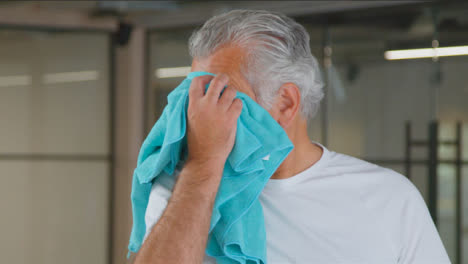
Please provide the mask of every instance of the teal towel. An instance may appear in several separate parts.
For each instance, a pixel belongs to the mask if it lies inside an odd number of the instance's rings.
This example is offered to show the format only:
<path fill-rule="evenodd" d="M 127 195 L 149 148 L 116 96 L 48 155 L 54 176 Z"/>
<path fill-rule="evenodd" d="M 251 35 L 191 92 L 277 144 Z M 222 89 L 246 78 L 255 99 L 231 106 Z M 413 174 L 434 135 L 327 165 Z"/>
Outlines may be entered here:
<path fill-rule="evenodd" d="M 258 198 L 267 181 L 294 147 L 283 128 L 277 123 L 265 109 L 244 93 L 237 91 L 236 98 L 243 100 L 243 107 L 237 122 L 237 130 L 234 146 L 226 161 L 222 177 L 214 205 L 209 232 L 206 254 L 216 259 L 217 263 L 266 263 L 266 236 L 262 206 Z M 158 183 L 158 176 L 164 173 L 172 175 L 178 162 L 182 162 L 186 157 L 186 116 L 188 105 L 188 92 L 191 81 L 194 77 L 208 74 L 216 76 L 207 72 L 191 72 L 167 97 L 168 103 L 159 119 L 155 124 L 141 147 L 136 167 L 134 171 L 131 196 L 133 215 L 133 226 L 128 249 L 133 252 L 137 252 L 140 248 L 143 241 L 146 229 L 145 222 L 145 214 L 152 185 Z"/>

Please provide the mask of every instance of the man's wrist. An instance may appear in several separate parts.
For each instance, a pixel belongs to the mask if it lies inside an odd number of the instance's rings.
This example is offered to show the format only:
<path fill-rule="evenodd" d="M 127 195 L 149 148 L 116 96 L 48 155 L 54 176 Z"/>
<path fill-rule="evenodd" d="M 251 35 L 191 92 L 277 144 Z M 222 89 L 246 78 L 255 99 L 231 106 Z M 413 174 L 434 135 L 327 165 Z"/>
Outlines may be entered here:
<path fill-rule="evenodd" d="M 213 198 L 216 194 L 221 180 L 224 167 L 224 163 L 221 163 L 221 161 L 211 160 L 187 160 L 184 165 L 182 170 L 178 177 L 177 184 L 180 188 L 184 189 L 184 193 L 187 195 L 191 195 L 202 196 L 208 198 Z"/>
<path fill-rule="evenodd" d="M 188 168 L 192 173 L 198 174 L 202 177 L 207 175 L 212 177 L 217 176 L 221 177 L 224 169 L 224 167 L 226 160 L 224 159 L 218 159 L 214 158 L 210 159 L 202 159 L 188 158 L 184 164 L 184 168 Z"/>

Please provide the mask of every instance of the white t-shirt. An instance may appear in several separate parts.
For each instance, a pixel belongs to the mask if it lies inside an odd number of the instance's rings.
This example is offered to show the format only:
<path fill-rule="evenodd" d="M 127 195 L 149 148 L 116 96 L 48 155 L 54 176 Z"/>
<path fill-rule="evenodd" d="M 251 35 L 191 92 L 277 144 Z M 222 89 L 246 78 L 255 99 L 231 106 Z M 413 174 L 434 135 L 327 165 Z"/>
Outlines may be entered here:
<path fill-rule="evenodd" d="M 446 264 L 450 261 L 424 201 L 416 187 L 405 177 L 395 171 L 378 166 L 353 157 L 331 151 L 317 143 L 324 150 L 320 160 L 305 170 L 287 179 L 269 179 L 259 198 L 263 208 L 267 239 L 267 264 L 305 263 L 334 264 L 388 264 L 392 263 L 417 264 Z M 163 185 L 155 184 L 152 188 L 145 221 L 147 228 L 145 238 L 159 218 L 167 204 L 174 182 L 173 178 L 165 177 Z M 205 255 L 204 264 L 215 263 L 214 259 Z"/>

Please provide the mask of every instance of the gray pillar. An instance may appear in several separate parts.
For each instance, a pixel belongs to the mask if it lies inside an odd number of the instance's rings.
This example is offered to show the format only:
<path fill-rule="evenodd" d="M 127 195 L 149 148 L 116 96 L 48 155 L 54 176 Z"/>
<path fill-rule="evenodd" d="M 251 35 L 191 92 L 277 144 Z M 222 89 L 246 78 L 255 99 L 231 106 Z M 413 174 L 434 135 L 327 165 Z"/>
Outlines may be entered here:
<path fill-rule="evenodd" d="M 115 150 L 113 190 L 113 200 L 112 249 L 111 264 L 131 263 L 126 258 L 127 249 L 132 223 L 131 203 L 130 198 L 133 171 L 135 167 L 140 146 L 143 140 L 144 116 L 144 99 L 145 83 L 144 78 L 145 56 L 145 33 L 143 28 L 135 27 L 131 34 L 131 38 L 128 44 L 123 47 L 116 47 L 115 70 L 115 112 L 114 129 L 115 133 L 114 144 Z"/>

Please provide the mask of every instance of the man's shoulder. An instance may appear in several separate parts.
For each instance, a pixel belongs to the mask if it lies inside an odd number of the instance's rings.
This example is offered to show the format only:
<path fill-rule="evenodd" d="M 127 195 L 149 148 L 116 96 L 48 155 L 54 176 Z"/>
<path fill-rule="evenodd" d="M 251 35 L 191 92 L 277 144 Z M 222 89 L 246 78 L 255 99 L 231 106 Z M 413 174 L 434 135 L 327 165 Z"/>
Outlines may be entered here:
<path fill-rule="evenodd" d="M 328 169 L 344 175 L 358 186 L 361 190 L 368 189 L 371 191 L 379 191 L 391 195 L 395 195 L 405 193 L 412 193 L 418 190 L 415 186 L 407 177 L 396 171 L 356 157 L 345 154 L 334 152 L 332 150 Z"/>
<path fill-rule="evenodd" d="M 412 210 L 414 214 L 427 215 L 427 207 L 421 194 L 415 185 L 406 177 L 398 172 L 358 158 L 343 154 L 335 153 L 331 163 L 335 163 L 331 167 L 340 167 L 345 168 L 342 173 L 343 174 L 341 185 L 346 184 L 346 189 L 355 195 L 358 196 L 364 206 L 369 210 L 370 214 L 374 215 L 378 220 L 386 223 L 387 227 L 394 226 L 396 229 L 402 219 L 408 215 L 405 211 Z"/>

